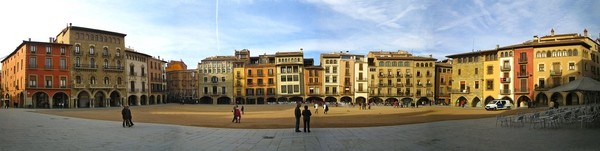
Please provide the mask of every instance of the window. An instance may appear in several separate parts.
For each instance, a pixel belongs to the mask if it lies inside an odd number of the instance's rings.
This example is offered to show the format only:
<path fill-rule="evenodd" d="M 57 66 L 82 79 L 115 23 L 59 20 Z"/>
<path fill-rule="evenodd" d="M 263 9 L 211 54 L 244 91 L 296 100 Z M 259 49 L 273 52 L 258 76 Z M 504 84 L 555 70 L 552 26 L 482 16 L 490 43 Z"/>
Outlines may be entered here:
<path fill-rule="evenodd" d="M 80 45 L 75 45 L 75 54 L 80 54 Z"/>
<path fill-rule="evenodd" d="M 90 79 L 90 84 L 96 84 L 96 80 L 94 76 L 93 75 Z"/>
<path fill-rule="evenodd" d="M 66 59 L 65 58 L 61 58 L 60 61 L 60 69 L 66 69 Z"/>
<path fill-rule="evenodd" d="M 461 69 L 458 69 L 458 75 L 461 75 Z"/>
<path fill-rule="evenodd" d="M 268 69 L 268 75 L 271 76 L 274 74 L 273 71 L 273 69 Z"/>
<path fill-rule="evenodd" d="M 94 58 L 90 58 L 90 68 L 95 68 L 96 64 L 95 66 L 95 59 Z"/>
<path fill-rule="evenodd" d="M 36 53 L 37 49 L 36 45 L 31 45 L 30 48 L 30 52 L 32 53 Z"/>
<path fill-rule="evenodd" d="M 224 77 L 220 78 L 223 79 L 220 81 L 225 82 L 226 80 L 226 78 Z"/>
<path fill-rule="evenodd" d="M 332 67 L 332 73 L 337 73 L 337 67 Z"/>
<path fill-rule="evenodd" d="M 575 63 L 573 62 L 569 62 L 569 70 L 575 70 Z"/>
<path fill-rule="evenodd" d="M 108 56 L 108 48 L 104 47 L 103 50 L 103 56 Z"/>
<path fill-rule="evenodd" d="M 76 81 L 76 84 L 81 84 L 81 76 L 77 76 L 75 77 Z"/>
<path fill-rule="evenodd" d="M 273 78 L 269 78 L 268 80 L 268 84 L 274 84 L 274 82 Z"/>
<path fill-rule="evenodd" d="M 575 79 L 575 77 L 572 77 L 572 76 L 568 78 L 569 82 L 576 80 Z"/>
<path fill-rule="evenodd" d="M 120 49 L 117 49 L 115 55 L 115 56 L 119 57 L 120 55 Z"/>
<path fill-rule="evenodd" d="M 50 76 L 46 76 L 45 79 L 45 87 L 48 88 L 52 88 L 52 77 Z"/>
<path fill-rule="evenodd" d="M 544 71 L 545 69 L 544 68 L 544 64 L 540 64 L 538 65 L 539 67 L 539 71 Z"/>
<path fill-rule="evenodd" d="M 29 79 L 29 87 L 37 87 L 37 77 L 35 76 L 30 76 Z"/>
<path fill-rule="evenodd" d="M 474 89 L 475 87 L 475 89 L 479 89 L 479 81 L 475 81 Z"/>
<path fill-rule="evenodd" d="M 104 84 L 107 85 L 111 82 L 110 81 L 108 77 L 104 77 Z"/>
<path fill-rule="evenodd" d="M 287 93 L 287 86 L 285 85 L 281 85 L 281 93 Z"/>
<path fill-rule="evenodd" d="M 37 68 L 37 62 L 36 57 L 30 57 L 29 64 L 29 68 Z"/>
<path fill-rule="evenodd" d="M 293 88 L 294 86 L 294 91 L 295 93 L 299 93 L 299 85 L 294 85 Z"/>
<path fill-rule="evenodd" d="M 477 74 L 478 74 L 478 68 L 475 68 L 474 73 Z"/>
<path fill-rule="evenodd" d="M 66 77 L 60 77 L 60 88 L 66 88 L 66 81 L 67 81 Z"/>
<path fill-rule="evenodd" d="M 122 80 L 121 77 L 118 77 L 117 80 L 117 84 L 120 85 L 122 84 Z"/>
<path fill-rule="evenodd" d="M 221 92 L 223 93 L 221 94 L 226 94 L 226 87 L 222 87 Z"/>
<path fill-rule="evenodd" d="M 539 78 L 538 85 L 539 88 L 545 88 L 545 79 L 543 78 Z"/>
<path fill-rule="evenodd" d="M 94 46 L 91 46 L 89 50 L 90 51 L 90 55 L 94 55 L 95 51 L 94 53 L 95 49 Z"/>
<path fill-rule="evenodd" d="M 45 68 L 47 69 L 51 69 L 52 67 L 52 59 L 50 58 L 46 58 L 45 63 Z"/>
<path fill-rule="evenodd" d="M 51 54 L 51 47 L 50 46 L 46 46 L 46 54 Z"/>
<path fill-rule="evenodd" d="M 333 83 L 337 83 L 337 76 L 332 76 L 332 81 Z"/>
<path fill-rule="evenodd" d="M 487 66 L 487 74 L 493 74 L 493 66 Z"/>
<path fill-rule="evenodd" d="M 65 55 L 66 51 L 66 48 L 64 47 L 60 47 L 60 53 L 61 55 Z"/>
<path fill-rule="evenodd" d="M 247 76 L 254 76 L 252 74 L 252 70 L 248 70 L 247 74 L 249 75 Z"/>

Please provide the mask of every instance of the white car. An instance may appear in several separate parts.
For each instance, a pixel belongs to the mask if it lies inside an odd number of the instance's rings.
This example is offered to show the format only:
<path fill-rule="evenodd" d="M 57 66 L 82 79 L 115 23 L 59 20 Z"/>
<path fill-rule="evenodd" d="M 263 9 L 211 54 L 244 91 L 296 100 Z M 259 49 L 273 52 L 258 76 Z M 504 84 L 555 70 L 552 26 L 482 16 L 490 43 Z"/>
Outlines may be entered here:
<path fill-rule="evenodd" d="M 513 105 L 512 104 L 509 100 L 492 100 L 492 101 L 488 103 L 485 107 L 486 110 L 492 110 L 505 109 L 509 110 L 511 109 Z"/>

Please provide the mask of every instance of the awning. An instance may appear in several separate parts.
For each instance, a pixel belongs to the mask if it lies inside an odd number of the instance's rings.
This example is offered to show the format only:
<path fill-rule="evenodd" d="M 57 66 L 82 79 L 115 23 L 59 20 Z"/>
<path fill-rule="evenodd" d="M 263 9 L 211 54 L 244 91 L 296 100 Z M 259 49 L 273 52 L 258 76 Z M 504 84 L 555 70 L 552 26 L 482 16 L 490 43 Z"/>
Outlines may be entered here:
<path fill-rule="evenodd" d="M 549 90 L 548 92 L 554 93 L 555 92 L 563 92 L 582 91 L 600 91 L 600 82 L 588 77 L 580 77 L 579 79 L 572 81 L 567 84 L 556 87 Z"/>

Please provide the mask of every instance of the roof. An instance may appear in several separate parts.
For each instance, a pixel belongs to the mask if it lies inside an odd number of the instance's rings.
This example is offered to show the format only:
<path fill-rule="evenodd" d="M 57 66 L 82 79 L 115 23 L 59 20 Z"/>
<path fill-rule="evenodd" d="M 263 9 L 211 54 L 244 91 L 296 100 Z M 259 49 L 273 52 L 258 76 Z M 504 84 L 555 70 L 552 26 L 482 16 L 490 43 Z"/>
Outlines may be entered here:
<path fill-rule="evenodd" d="M 325 69 L 321 66 L 306 66 L 305 69 L 310 69 L 321 70 Z"/>
<path fill-rule="evenodd" d="M 379 60 L 410 60 L 427 61 L 437 61 L 437 59 L 436 58 L 422 57 L 417 56 L 403 57 L 384 57 L 378 56 L 380 57 L 375 57 Z"/>
<path fill-rule="evenodd" d="M 73 46 L 69 44 L 57 43 L 42 42 L 36 41 L 27 41 L 23 40 L 23 41 L 20 45 L 15 48 L 15 50 L 8 55 L 3 58 L 1 62 L 3 62 L 7 59 L 11 57 L 10 56 L 14 55 L 23 45 L 28 44 L 45 44 L 58 45 L 71 46 Z"/>
<path fill-rule="evenodd" d="M 581 91 L 600 91 L 600 82 L 597 81 L 589 77 L 581 77 L 576 80 L 570 82 L 564 85 L 562 85 L 551 89 L 548 91 L 552 93 L 557 92 L 562 92 Z"/>
<path fill-rule="evenodd" d="M 526 43 L 512 45 L 498 48 L 498 50 L 502 50 L 513 49 L 529 47 L 546 47 L 559 46 L 576 45 L 580 44 L 585 46 L 585 47 L 589 48 L 591 47 L 589 44 L 582 40 L 578 39 L 572 39 L 570 40 L 564 40 L 554 41 L 534 42 L 524 42 Z"/>
<path fill-rule="evenodd" d="M 303 52 L 299 51 L 294 51 L 296 52 L 277 52 L 276 51 L 275 56 L 279 57 L 292 56 L 303 56 Z"/>
<path fill-rule="evenodd" d="M 452 66 L 452 64 L 448 63 L 437 62 L 436 61 L 435 66 L 447 67 L 451 68 Z"/>
<path fill-rule="evenodd" d="M 207 61 L 232 61 L 239 60 L 234 56 L 211 56 L 213 57 L 208 57 L 202 60 L 202 62 Z"/>
<path fill-rule="evenodd" d="M 126 51 L 124 52 L 128 53 L 132 53 L 145 56 L 151 58 L 153 57 L 147 54 L 136 51 L 134 49 L 130 49 L 128 48 L 124 50 Z"/>
<path fill-rule="evenodd" d="M 449 55 L 445 57 L 450 58 L 461 56 L 479 55 L 490 52 L 495 52 L 499 50 L 494 49 L 492 50 L 481 50 L 470 52 L 455 54 Z"/>
<path fill-rule="evenodd" d="M 342 56 L 353 56 L 364 57 L 364 55 L 360 55 L 345 53 L 341 52 L 343 53 L 332 52 L 334 53 L 331 53 L 321 54 L 321 57 L 326 58 L 338 58 Z"/>
<path fill-rule="evenodd" d="M 115 32 L 104 30 L 89 28 L 85 27 L 73 26 L 68 26 L 62 30 L 61 33 L 63 33 L 70 29 L 72 30 L 83 31 L 98 33 L 100 33 L 119 36 L 125 37 L 126 35 L 126 34 Z M 61 34 L 59 32 L 59 34 L 57 36 Z"/>

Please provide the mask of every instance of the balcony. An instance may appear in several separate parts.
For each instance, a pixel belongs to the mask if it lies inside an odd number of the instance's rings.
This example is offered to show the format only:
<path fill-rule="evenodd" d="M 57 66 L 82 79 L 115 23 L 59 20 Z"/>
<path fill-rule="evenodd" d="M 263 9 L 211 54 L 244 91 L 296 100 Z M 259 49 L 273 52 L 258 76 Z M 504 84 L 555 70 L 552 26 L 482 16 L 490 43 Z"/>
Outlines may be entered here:
<path fill-rule="evenodd" d="M 255 83 L 247 83 L 246 86 L 255 86 Z"/>
<path fill-rule="evenodd" d="M 403 78 L 403 74 L 396 74 L 396 78 Z"/>
<path fill-rule="evenodd" d="M 417 87 L 421 88 L 422 86 L 423 88 L 423 84 L 419 83 L 418 82 Z"/>
<path fill-rule="evenodd" d="M 265 75 L 263 74 L 257 74 L 257 77 L 263 77 Z"/>
<path fill-rule="evenodd" d="M 124 67 L 120 66 L 103 66 L 103 69 L 106 71 L 124 71 Z"/>
<path fill-rule="evenodd" d="M 417 73 L 416 78 L 422 78 L 423 77 L 422 74 L 418 74 Z"/>
<path fill-rule="evenodd" d="M 426 87 L 432 87 L 434 85 L 432 83 L 428 83 L 427 82 Z"/>
<path fill-rule="evenodd" d="M 406 87 L 410 87 L 414 86 L 410 83 L 405 84 Z"/>
<path fill-rule="evenodd" d="M 511 70 L 511 66 L 510 65 L 506 65 L 504 66 L 500 66 L 500 70 L 503 71 L 510 71 Z"/>
<path fill-rule="evenodd" d="M 106 84 L 94 84 L 90 85 L 90 88 L 105 88 L 109 89 L 114 87 L 114 86 Z"/>
<path fill-rule="evenodd" d="M 253 77 L 255 75 L 249 74 L 248 73 L 247 77 Z"/>
<path fill-rule="evenodd" d="M 562 75 L 562 71 L 560 70 L 550 70 L 550 75 L 553 76 L 561 76 Z"/>
<path fill-rule="evenodd" d="M 97 65 L 83 64 L 75 64 L 72 66 L 76 69 L 91 69 L 95 70 L 97 69 Z"/>
<path fill-rule="evenodd" d="M 359 82 L 367 82 L 368 79 L 366 78 L 357 78 L 356 81 Z"/>
<path fill-rule="evenodd" d="M 380 73 L 378 76 L 380 78 L 384 78 L 385 76 L 385 75 Z"/>
<path fill-rule="evenodd" d="M 389 78 L 393 78 L 395 76 L 392 74 L 388 74 L 387 77 Z"/>
<path fill-rule="evenodd" d="M 315 85 L 321 85 L 321 83 L 319 82 L 310 82 L 312 83 L 309 83 L 307 84 L 312 86 Z"/>
<path fill-rule="evenodd" d="M 239 75 L 238 76 L 237 74 L 236 79 L 243 79 L 243 76 Z"/>
<path fill-rule="evenodd" d="M 546 91 L 550 89 L 550 87 L 544 86 L 538 86 L 533 90 L 538 91 Z"/>
<path fill-rule="evenodd" d="M 351 92 L 343 92 L 340 94 L 345 95 L 353 95 L 355 93 Z"/>
<path fill-rule="evenodd" d="M 88 54 L 89 57 L 95 57 L 95 54 L 93 53 Z"/>
<path fill-rule="evenodd" d="M 139 92 L 139 89 L 129 89 L 128 92 L 132 93 Z"/>
<path fill-rule="evenodd" d="M 405 74 L 406 78 L 411 78 L 413 76 L 409 73 L 407 73 Z"/>
<path fill-rule="evenodd" d="M 404 84 L 400 83 L 396 83 L 396 86 L 399 87 L 404 87 Z"/>
<path fill-rule="evenodd" d="M 528 60 L 525 56 L 525 58 L 520 58 L 518 61 L 519 64 L 525 64 L 529 61 Z"/>
<path fill-rule="evenodd" d="M 351 82 L 347 82 L 343 84 L 346 86 L 352 86 L 352 83 Z"/>
<path fill-rule="evenodd" d="M 511 79 L 510 81 L 510 78 L 500 78 L 500 82 L 503 83 L 510 83 Z"/>
<path fill-rule="evenodd" d="M 110 58 L 112 56 L 110 54 L 104 53 L 103 52 L 102 57 L 106 58 Z"/>
<path fill-rule="evenodd" d="M 528 72 L 518 72 L 517 75 L 517 77 L 521 78 L 525 78 L 529 77 L 530 73 Z"/>
<path fill-rule="evenodd" d="M 452 89 L 451 93 L 458 94 L 465 94 L 469 93 L 469 89 Z"/>
<path fill-rule="evenodd" d="M 518 88 L 520 89 L 515 89 L 515 93 L 529 93 L 529 88 Z"/>
<path fill-rule="evenodd" d="M 511 94 L 511 90 L 509 89 L 500 89 L 500 94 L 503 95 L 507 95 Z"/>

